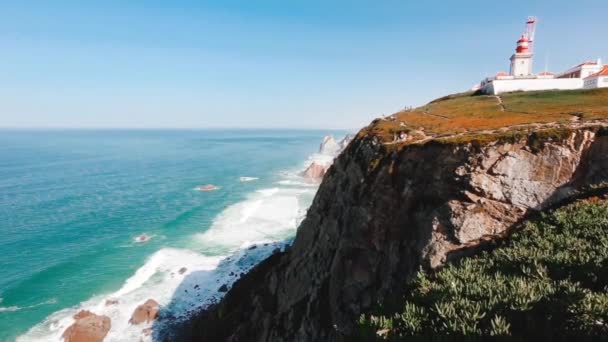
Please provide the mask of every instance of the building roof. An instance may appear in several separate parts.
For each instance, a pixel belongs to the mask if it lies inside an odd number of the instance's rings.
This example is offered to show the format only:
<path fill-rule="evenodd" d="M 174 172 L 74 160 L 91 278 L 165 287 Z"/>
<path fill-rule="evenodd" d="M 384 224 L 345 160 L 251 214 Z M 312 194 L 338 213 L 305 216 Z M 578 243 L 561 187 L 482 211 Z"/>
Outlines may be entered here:
<path fill-rule="evenodd" d="M 559 75 L 564 75 L 575 72 L 580 71 L 583 67 L 588 66 L 597 66 L 599 62 L 595 61 L 586 61 L 570 68 L 565 71 L 560 73 Z"/>
<path fill-rule="evenodd" d="M 591 78 L 601 76 L 608 76 L 608 65 L 604 65 L 602 69 L 598 72 L 590 75 L 586 78 Z"/>
<path fill-rule="evenodd" d="M 555 76 L 555 74 L 551 72 L 548 72 L 544 71 L 546 72 L 542 72 L 537 75 L 541 76 Z"/>
<path fill-rule="evenodd" d="M 584 66 L 597 65 L 597 62 L 587 61 L 588 62 L 584 62 L 573 67 L 574 68 L 576 68 Z"/>
<path fill-rule="evenodd" d="M 510 75 L 505 72 L 499 72 L 496 74 L 496 78 L 497 77 L 509 76 Z"/>

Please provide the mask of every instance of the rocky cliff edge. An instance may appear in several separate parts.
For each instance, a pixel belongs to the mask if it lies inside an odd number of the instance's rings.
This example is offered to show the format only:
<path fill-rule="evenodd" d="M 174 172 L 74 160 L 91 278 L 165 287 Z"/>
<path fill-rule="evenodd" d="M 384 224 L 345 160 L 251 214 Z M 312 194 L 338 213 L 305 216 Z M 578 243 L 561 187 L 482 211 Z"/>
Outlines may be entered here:
<path fill-rule="evenodd" d="M 430 127 L 413 126 L 407 112 L 376 121 L 361 131 L 336 160 L 327 173 L 290 249 L 271 256 L 238 281 L 221 302 L 190 321 L 179 332 L 184 340 L 220 341 L 332 341 L 348 335 L 354 327 L 356 318 L 376 303 L 392 297 L 421 267 L 430 269 L 477 250 L 493 240 L 507 236 L 514 225 L 532 212 L 541 210 L 586 188 L 608 180 L 608 133 L 606 119 L 596 115 L 588 118 L 570 113 L 571 119 L 520 124 L 429 136 Z"/>

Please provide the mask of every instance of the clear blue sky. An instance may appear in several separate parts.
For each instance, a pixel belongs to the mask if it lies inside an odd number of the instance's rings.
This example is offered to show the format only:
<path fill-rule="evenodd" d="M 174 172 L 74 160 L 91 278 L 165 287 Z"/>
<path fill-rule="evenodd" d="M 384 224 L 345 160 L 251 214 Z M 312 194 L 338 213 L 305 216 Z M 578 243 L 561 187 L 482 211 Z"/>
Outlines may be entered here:
<path fill-rule="evenodd" d="M 356 128 L 366 124 L 378 115 L 391 113 L 405 106 L 422 104 L 436 97 L 468 89 L 485 75 L 508 69 L 508 59 L 523 28 L 526 15 L 537 15 L 540 19 L 537 38 L 536 70 L 542 70 L 547 60 L 550 70 L 559 71 L 584 60 L 602 57 L 608 62 L 608 1 L 459 1 L 305 0 L 130 1 L 122 0 L 88 1 L 33 1 L 4 1 L 0 8 L 0 127 L 239 127 Z"/>

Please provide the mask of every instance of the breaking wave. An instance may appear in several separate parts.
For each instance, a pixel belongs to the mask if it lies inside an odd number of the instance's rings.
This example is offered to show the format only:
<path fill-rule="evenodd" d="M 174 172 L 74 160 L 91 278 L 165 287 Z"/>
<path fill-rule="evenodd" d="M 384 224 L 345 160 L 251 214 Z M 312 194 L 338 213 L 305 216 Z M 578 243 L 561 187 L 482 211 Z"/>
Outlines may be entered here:
<path fill-rule="evenodd" d="M 284 241 L 294 236 L 296 230 L 315 194 L 317 187 L 299 176 L 299 171 L 282 172 L 272 187 L 252 192 L 242 201 L 229 206 L 218 215 L 206 231 L 193 235 L 189 249 L 162 248 L 150 256 L 147 260 L 116 292 L 93 297 L 77 306 L 57 311 L 16 340 L 21 342 L 40 341 L 60 341 L 62 333 L 74 322 L 73 315 L 82 310 L 88 310 L 98 315 L 105 315 L 111 318 L 111 328 L 104 341 L 109 342 L 131 340 L 149 341 L 152 337 L 142 334 L 143 329 L 151 327 L 152 323 L 129 325 L 130 316 L 139 305 L 152 298 L 160 304 L 162 313 L 155 324 L 162 327 L 164 319 L 175 322 L 220 300 L 227 289 L 243 274 L 256 264 L 287 245 Z M 312 162 L 330 163 L 334 157 L 324 154 L 315 154 L 305 162 L 304 168 Z M 0 308 L 0 310 L 19 310 L 17 307 Z"/>

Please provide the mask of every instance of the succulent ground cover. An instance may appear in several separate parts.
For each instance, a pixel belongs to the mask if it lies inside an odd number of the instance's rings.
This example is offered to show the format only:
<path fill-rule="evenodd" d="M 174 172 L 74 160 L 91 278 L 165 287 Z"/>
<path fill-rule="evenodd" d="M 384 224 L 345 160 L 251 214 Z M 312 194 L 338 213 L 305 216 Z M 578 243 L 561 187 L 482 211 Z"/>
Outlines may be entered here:
<path fill-rule="evenodd" d="M 505 335 L 530 338 L 534 336 L 562 338 L 569 335 L 608 336 L 608 201 L 596 196 L 543 214 L 526 222 L 507 240 L 497 248 L 446 266 L 434 272 L 420 271 L 412 283 L 406 285 L 405 297 L 390 304 L 380 305 L 372 312 L 361 316 L 355 340 L 400 340 L 413 336 L 425 337 L 448 335 L 466 336 Z M 397 302 L 401 304 L 399 308 L 393 307 Z"/>

